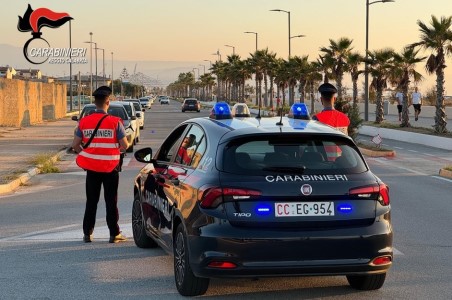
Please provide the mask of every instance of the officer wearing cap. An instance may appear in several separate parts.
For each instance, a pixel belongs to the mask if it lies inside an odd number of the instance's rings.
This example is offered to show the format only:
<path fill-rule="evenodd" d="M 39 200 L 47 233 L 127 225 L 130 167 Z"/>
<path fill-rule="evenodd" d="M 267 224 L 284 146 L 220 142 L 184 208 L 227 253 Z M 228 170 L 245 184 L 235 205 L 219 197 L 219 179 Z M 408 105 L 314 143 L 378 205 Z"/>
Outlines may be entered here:
<path fill-rule="evenodd" d="M 321 101 L 324 108 L 321 112 L 312 117 L 314 119 L 331 126 L 344 133 L 344 134 L 348 134 L 348 128 L 350 121 L 347 115 L 341 112 L 334 109 L 334 103 L 336 99 L 335 94 L 338 92 L 335 86 L 329 83 L 325 83 L 320 85 L 318 90 L 321 95 Z"/>
<path fill-rule="evenodd" d="M 129 145 L 127 141 L 125 130 L 120 118 L 107 114 L 110 103 L 109 98 L 112 92 L 108 86 L 102 86 L 95 90 L 93 94 L 96 107 L 95 112 L 80 119 L 78 126 L 76 130 L 72 146 L 75 152 L 78 153 L 76 160 L 77 165 L 87 171 L 86 182 L 86 204 L 83 222 L 84 242 L 91 242 L 95 224 L 97 208 L 100 196 L 101 188 L 103 185 L 106 207 L 106 219 L 110 234 L 109 243 L 115 243 L 127 240 L 121 233 L 118 225 L 119 215 L 117 205 L 117 198 L 119 179 L 119 167 L 121 151 L 125 151 Z"/>

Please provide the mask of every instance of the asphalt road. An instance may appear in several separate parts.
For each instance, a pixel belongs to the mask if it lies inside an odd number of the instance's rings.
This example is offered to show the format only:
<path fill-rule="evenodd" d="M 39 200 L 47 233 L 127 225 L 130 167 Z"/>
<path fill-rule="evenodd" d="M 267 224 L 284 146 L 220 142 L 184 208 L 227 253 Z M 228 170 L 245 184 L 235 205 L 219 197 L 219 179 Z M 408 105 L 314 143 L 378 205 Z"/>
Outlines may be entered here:
<path fill-rule="evenodd" d="M 36 176 L 25 186 L 12 195 L 0 197 L 0 284 L 1 290 L 0 299 L 182 299 L 175 289 L 172 258 L 159 249 L 139 249 L 134 245 L 131 228 L 132 185 L 134 177 L 141 166 L 130 154 L 126 158 L 124 170 L 120 177 L 119 201 L 120 225 L 124 233 L 130 237 L 130 241 L 119 244 L 109 244 L 105 216 L 105 206 L 102 199 L 99 204 L 94 240 L 91 244 L 83 244 L 81 223 L 84 209 L 84 173 L 74 165 L 74 155 L 67 154 L 59 166 L 64 172 Z M 422 146 L 384 140 L 390 145 L 396 147 L 397 156 L 391 159 L 373 158 L 366 159 L 373 171 L 390 186 L 392 217 L 395 234 L 394 246 L 396 250 L 394 265 L 390 270 L 383 288 L 372 292 L 361 292 L 349 288 L 345 277 L 314 277 L 223 280 L 213 279 L 204 298 L 223 299 L 449 299 L 452 292 L 452 236 L 450 232 L 452 221 L 452 181 L 437 177 L 438 169 L 446 162 L 452 163 L 451 155 L 446 151 Z M 155 104 L 151 110 L 146 112 L 146 123 L 141 142 L 135 149 L 150 146 L 155 150 L 176 124 L 188 118 L 208 115 L 207 109 L 200 113 L 181 113 L 179 103 L 173 102 L 168 106 Z"/>

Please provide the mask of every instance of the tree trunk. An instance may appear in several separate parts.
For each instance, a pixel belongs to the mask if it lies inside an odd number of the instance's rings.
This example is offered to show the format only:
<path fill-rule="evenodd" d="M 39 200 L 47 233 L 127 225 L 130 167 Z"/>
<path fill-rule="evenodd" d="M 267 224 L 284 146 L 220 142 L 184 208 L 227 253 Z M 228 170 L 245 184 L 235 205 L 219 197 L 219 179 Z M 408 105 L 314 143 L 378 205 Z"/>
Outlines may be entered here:
<path fill-rule="evenodd" d="M 409 117 L 408 110 L 409 106 L 408 97 L 408 84 L 404 84 L 402 87 L 403 98 L 402 113 L 402 121 L 400 126 L 403 127 L 411 127 L 411 125 L 409 121 Z"/>
<path fill-rule="evenodd" d="M 436 70 L 437 82 L 437 94 L 436 105 L 435 124 L 434 128 L 436 133 L 445 133 L 447 132 L 446 125 L 447 125 L 445 109 L 444 102 L 444 69 L 440 67 Z"/>
<path fill-rule="evenodd" d="M 264 73 L 264 106 L 267 107 L 268 107 L 268 86 L 267 75 L 268 74 Z"/>
<path fill-rule="evenodd" d="M 382 97 L 382 93 L 383 87 L 378 87 L 376 93 L 376 118 L 375 122 L 380 125 L 383 121 L 383 108 Z"/>

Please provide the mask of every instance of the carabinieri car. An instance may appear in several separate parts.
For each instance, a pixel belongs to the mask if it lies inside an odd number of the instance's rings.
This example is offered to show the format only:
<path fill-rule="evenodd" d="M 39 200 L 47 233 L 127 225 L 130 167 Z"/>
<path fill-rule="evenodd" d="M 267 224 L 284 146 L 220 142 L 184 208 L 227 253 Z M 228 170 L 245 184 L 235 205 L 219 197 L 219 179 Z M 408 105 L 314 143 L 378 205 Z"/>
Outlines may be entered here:
<path fill-rule="evenodd" d="M 187 296 L 201 295 L 207 291 L 210 277 L 244 277 L 345 275 L 351 287 L 362 290 L 372 290 L 381 288 L 393 260 L 389 189 L 369 168 L 358 148 L 351 138 L 328 126 L 308 119 L 307 107 L 300 103 L 293 106 L 289 117 L 257 118 L 252 117 L 232 118 L 228 104 L 219 102 L 213 107 L 210 117 L 190 119 L 177 126 L 154 154 L 151 148 L 139 149 L 135 154 L 136 159 L 146 164 L 135 179 L 132 219 L 134 240 L 137 246 L 142 248 L 159 246 L 174 256 L 174 270 L 176 287 L 180 294 Z"/>

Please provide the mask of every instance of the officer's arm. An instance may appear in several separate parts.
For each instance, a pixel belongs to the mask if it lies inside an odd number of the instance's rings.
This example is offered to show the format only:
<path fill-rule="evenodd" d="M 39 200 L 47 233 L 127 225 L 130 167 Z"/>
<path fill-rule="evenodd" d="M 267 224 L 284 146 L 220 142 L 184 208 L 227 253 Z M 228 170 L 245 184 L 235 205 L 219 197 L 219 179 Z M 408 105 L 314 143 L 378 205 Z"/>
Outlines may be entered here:
<path fill-rule="evenodd" d="M 128 147 L 129 147 L 129 143 L 128 143 L 125 130 L 123 124 L 120 122 L 118 122 L 118 126 L 117 131 L 118 142 L 120 146 L 120 151 L 125 152 Z"/>
<path fill-rule="evenodd" d="M 123 138 L 119 140 L 120 147 L 120 151 L 124 151 L 122 152 L 126 151 L 126 150 L 129 146 L 129 144 L 126 137 L 123 137 Z"/>

